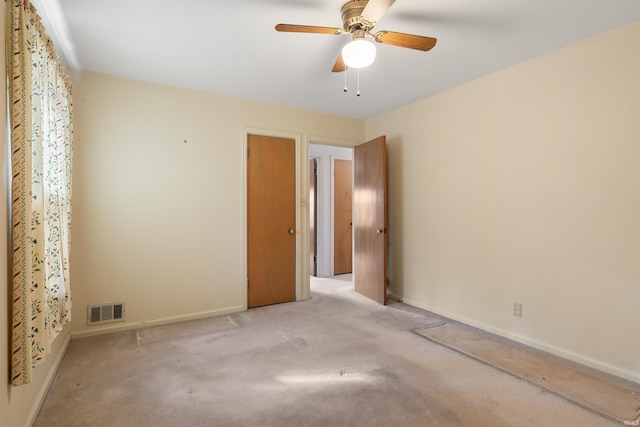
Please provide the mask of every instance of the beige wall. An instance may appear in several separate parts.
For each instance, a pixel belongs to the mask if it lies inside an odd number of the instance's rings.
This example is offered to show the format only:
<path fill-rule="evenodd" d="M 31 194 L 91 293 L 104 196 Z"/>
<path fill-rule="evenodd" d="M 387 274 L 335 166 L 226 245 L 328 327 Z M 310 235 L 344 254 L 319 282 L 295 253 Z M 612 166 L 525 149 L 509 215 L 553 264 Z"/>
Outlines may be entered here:
<path fill-rule="evenodd" d="M 535 59 L 367 121 L 367 139 L 385 133 L 388 137 L 390 209 L 390 286 L 405 302 L 508 336 L 629 379 L 640 381 L 640 341 L 638 337 L 638 302 L 640 298 L 640 48 L 640 21 Z M 513 317 L 512 303 L 523 303 L 523 318 Z"/>
<path fill-rule="evenodd" d="M 45 363 L 34 370 L 32 383 L 17 387 L 10 386 L 8 369 L 9 365 L 9 309 L 10 287 L 8 281 L 7 262 L 1 262 L 0 267 L 0 277 L 3 284 L 0 293 L 0 348 L 0 367 L 2 365 L 4 382 L 0 389 L 0 427 L 22 427 L 30 424 L 36 415 L 42 400 L 60 362 L 69 341 L 68 327 L 58 337 Z M 5 244 L 0 245 L 0 258 L 8 260 L 7 246 L 8 242 L 8 205 L 9 169 L 6 111 L 6 79 L 0 79 L 0 90 L 2 97 L 0 108 L 0 126 L 3 130 L 0 136 L 4 147 L 0 153 L 0 172 L 2 183 L 0 187 L 0 197 L 2 208 L 0 208 L 0 222 L 5 225 L 0 230 L 0 238 Z M 0 20 L 0 69 L 5 70 L 5 34 L 4 27 L 5 21 L 4 16 Z"/>
<path fill-rule="evenodd" d="M 114 328 L 138 326 L 142 322 L 162 322 L 241 310 L 245 304 L 243 244 L 244 222 L 244 132 L 248 129 L 265 129 L 298 137 L 301 142 L 300 158 L 308 158 L 307 139 L 361 141 L 364 137 L 364 122 L 136 81 L 87 72 L 75 85 L 74 100 L 75 139 L 74 160 L 74 216 L 72 233 L 73 335 L 81 336 Z M 126 301 L 126 322 L 102 326 L 86 326 L 87 304 Z M 300 213 L 306 213 L 306 208 L 301 206 Z"/>

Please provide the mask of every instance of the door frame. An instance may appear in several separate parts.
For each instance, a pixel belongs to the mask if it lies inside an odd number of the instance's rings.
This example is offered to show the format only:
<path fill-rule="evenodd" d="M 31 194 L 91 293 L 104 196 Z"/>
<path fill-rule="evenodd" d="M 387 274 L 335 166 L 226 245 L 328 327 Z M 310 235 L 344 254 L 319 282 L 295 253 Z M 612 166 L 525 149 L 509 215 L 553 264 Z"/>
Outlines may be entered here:
<path fill-rule="evenodd" d="M 312 135 L 308 136 L 305 135 L 303 139 L 303 146 L 305 153 L 300 154 L 306 157 L 306 163 L 310 157 L 316 157 L 318 160 L 318 168 L 324 171 L 326 166 L 325 161 L 328 161 L 329 173 L 333 175 L 334 171 L 333 163 L 334 159 L 349 160 L 353 160 L 353 158 L 332 154 L 326 157 L 316 156 L 311 151 L 310 144 L 352 149 L 363 141 L 354 141 L 335 139 Z M 310 295 L 309 255 L 308 251 L 308 247 L 303 247 L 303 259 L 307 260 L 303 268 L 302 286 L 306 295 Z M 329 190 L 331 194 L 330 201 L 329 218 L 325 218 L 325 207 L 323 202 L 318 201 L 318 209 L 321 211 L 318 217 L 318 221 L 329 221 L 333 225 L 333 204 L 334 190 L 332 185 Z M 333 274 L 333 236 L 331 232 L 330 242 L 324 242 L 322 247 L 318 248 L 319 253 L 321 250 L 324 256 L 328 256 L 330 263 L 329 272 Z M 309 194 L 309 180 L 308 175 L 303 175 L 304 181 L 302 191 L 307 198 Z M 307 227 L 305 233 L 309 234 L 309 211 L 305 207 L 303 216 Z M 324 180 L 319 180 L 319 186 L 324 186 Z M 318 225 L 318 232 L 323 229 L 323 225 Z M 330 251 L 330 256 L 326 253 Z M 320 190 L 325 191 L 324 187 Z"/>
<path fill-rule="evenodd" d="M 314 226 L 314 259 L 311 258 L 311 241 L 307 247 L 309 248 L 309 275 L 312 275 L 312 265 L 315 267 L 313 275 L 319 277 L 318 271 L 320 270 L 318 262 L 319 258 L 318 254 L 319 250 L 318 238 L 319 232 L 318 227 L 321 222 L 319 218 L 320 211 L 318 203 L 319 199 L 318 195 L 320 192 L 320 181 L 318 178 L 318 171 L 320 168 L 322 159 L 310 152 L 309 157 L 309 167 L 312 168 L 311 161 L 313 161 L 315 172 L 314 174 L 309 168 L 308 175 L 309 179 L 309 207 L 308 211 L 309 221 L 309 239 L 311 240 L 311 227 Z M 315 182 L 314 197 L 313 203 L 314 207 L 314 220 L 312 225 L 311 216 L 311 206 L 312 202 L 310 193 L 312 176 Z"/>
<path fill-rule="evenodd" d="M 316 252 L 318 256 L 318 263 L 316 269 L 316 273 L 317 277 L 323 277 L 327 276 L 327 269 L 324 262 L 327 243 L 323 237 L 324 233 L 326 218 L 326 214 L 324 209 L 325 204 L 321 197 L 317 196 L 316 213 L 317 226 L 316 231 Z M 324 176 L 325 160 L 322 155 L 312 151 L 310 146 L 313 142 L 309 142 L 307 146 L 309 151 L 309 158 L 315 159 L 317 165 L 318 173 L 317 177 L 316 190 L 319 195 L 323 195 L 325 190 Z M 303 184 L 307 190 L 306 194 L 309 194 L 310 185 L 308 181 Z M 308 210 L 305 215 L 310 219 L 310 214 Z"/>
<path fill-rule="evenodd" d="M 317 208 L 318 214 L 318 231 L 319 236 L 318 243 L 319 262 L 318 267 L 318 277 L 330 277 L 335 273 L 334 264 L 334 237 L 333 233 L 328 231 L 333 229 L 335 223 L 334 212 L 334 201 L 335 193 L 333 177 L 335 173 L 335 160 L 347 160 L 353 162 L 353 146 L 344 143 L 340 144 L 335 143 L 331 144 L 320 142 L 316 139 L 309 140 L 309 157 L 317 160 L 318 164 L 318 193 L 323 196 L 318 199 L 318 204 Z M 322 149 L 311 147 L 312 143 L 316 147 L 320 146 L 331 147 L 327 149 Z M 349 154 L 341 149 L 350 150 Z M 338 149 L 333 151 L 332 147 Z M 328 194 L 327 198 L 323 197 Z"/>
<path fill-rule="evenodd" d="M 306 287 L 301 274 L 309 271 L 309 260 L 304 258 L 309 256 L 309 251 L 304 245 L 308 245 L 309 221 L 308 211 L 306 206 L 307 196 L 301 199 L 301 188 L 305 187 L 304 183 L 306 182 L 306 190 L 308 195 L 309 179 L 303 174 L 308 173 L 308 144 L 302 144 L 303 137 L 299 134 L 259 128 L 244 127 L 242 141 L 242 166 L 243 172 L 242 195 L 243 211 L 242 261 L 243 265 L 242 290 L 243 310 L 248 310 L 248 292 L 247 288 L 248 272 L 248 254 L 247 250 L 248 228 L 247 210 L 248 206 L 248 181 L 247 158 L 248 139 L 249 135 L 255 135 L 291 139 L 295 142 L 295 184 L 296 222 L 295 226 L 296 254 L 295 264 L 296 268 L 296 301 L 304 300 L 309 298 L 309 277 L 306 278 Z M 301 158 L 305 158 L 305 162 L 301 162 Z M 307 149 L 302 149 L 306 145 Z"/>

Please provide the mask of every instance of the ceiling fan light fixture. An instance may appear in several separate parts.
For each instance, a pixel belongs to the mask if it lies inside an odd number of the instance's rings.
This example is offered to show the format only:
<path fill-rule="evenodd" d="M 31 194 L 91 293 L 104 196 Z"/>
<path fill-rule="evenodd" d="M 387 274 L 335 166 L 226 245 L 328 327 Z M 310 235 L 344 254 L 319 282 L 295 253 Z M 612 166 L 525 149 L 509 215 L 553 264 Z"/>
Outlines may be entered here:
<path fill-rule="evenodd" d="M 376 54 L 376 48 L 373 43 L 363 38 L 356 38 L 343 47 L 342 52 L 342 58 L 347 67 L 354 68 L 362 68 L 370 65 L 374 62 Z"/>

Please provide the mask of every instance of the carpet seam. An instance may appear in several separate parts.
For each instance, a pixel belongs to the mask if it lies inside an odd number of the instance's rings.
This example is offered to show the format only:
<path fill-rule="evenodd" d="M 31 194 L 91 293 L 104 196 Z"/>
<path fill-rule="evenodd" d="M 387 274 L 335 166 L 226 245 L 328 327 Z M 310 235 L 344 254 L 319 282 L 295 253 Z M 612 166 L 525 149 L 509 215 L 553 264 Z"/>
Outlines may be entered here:
<path fill-rule="evenodd" d="M 581 407 L 616 422 L 636 421 L 617 418 L 616 416 L 609 414 L 585 404 L 557 391 L 545 386 L 545 385 L 524 377 L 483 359 L 463 350 L 449 345 L 434 338 L 423 335 L 416 331 L 428 328 L 419 328 L 414 330 L 415 333 L 425 338 L 434 343 L 450 349 L 493 368 L 538 387 Z M 640 413 L 640 408 L 635 411 Z M 640 414 L 636 419 L 640 419 Z"/>

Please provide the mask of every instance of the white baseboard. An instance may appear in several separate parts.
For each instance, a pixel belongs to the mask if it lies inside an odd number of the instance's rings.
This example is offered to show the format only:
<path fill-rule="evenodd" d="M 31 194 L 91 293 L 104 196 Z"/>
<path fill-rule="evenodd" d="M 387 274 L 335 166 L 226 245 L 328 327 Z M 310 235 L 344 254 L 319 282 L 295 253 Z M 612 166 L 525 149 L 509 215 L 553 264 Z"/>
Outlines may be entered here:
<path fill-rule="evenodd" d="M 245 311 L 245 308 L 241 306 L 234 306 L 221 309 L 211 310 L 163 318 L 144 321 L 119 323 L 115 324 L 109 324 L 105 326 L 97 326 L 84 330 L 71 333 L 72 339 L 78 339 L 101 335 L 110 333 L 126 331 L 138 329 L 145 327 L 156 326 L 160 325 L 200 319 Z"/>
<path fill-rule="evenodd" d="M 39 392 L 28 414 L 26 426 L 30 427 L 33 425 L 56 375 L 71 341 L 71 335 L 67 333 L 61 349 L 58 353 L 56 358 L 53 362 L 51 367 Z"/>
<path fill-rule="evenodd" d="M 611 375 L 637 383 L 640 383 L 640 373 L 632 372 L 623 368 L 579 354 L 537 340 L 508 331 L 452 313 L 433 308 L 414 300 L 404 298 L 405 303 L 434 313 L 500 336 L 510 339 L 517 342 L 552 354 Z"/>

